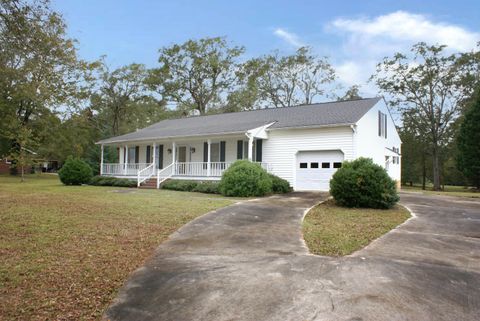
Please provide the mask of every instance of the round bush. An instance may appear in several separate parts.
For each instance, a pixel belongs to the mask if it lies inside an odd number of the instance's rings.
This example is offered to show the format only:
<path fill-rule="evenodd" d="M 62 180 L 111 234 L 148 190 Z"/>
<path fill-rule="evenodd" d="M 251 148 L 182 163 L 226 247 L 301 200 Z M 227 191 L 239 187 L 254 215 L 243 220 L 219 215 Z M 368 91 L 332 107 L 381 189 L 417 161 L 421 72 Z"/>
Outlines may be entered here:
<path fill-rule="evenodd" d="M 347 207 L 355 207 L 378 208 L 382 209 L 391 208 L 399 199 L 396 189 L 395 183 L 389 176 L 385 169 L 377 164 L 373 163 L 372 159 L 363 158 L 359 158 L 350 162 L 347 161 L 343 163 L 341 168 L 336 171 L 330 182 L 330 193 L 338 204 Z"/>
<path fill-rule="evenodd" d="M 251 196 L 263 196 L 272 192 L 272 181 L 267 172 L 259 165 L 246 160 L 239 160 L 232 164 L 223 174 L 219 186 L 220 193 L 226 196 L 248 197 Z"/>
<path fill-rule="evenodd" d="M 60 179 L 63 184 L 68 185 L 77 185 L 86 184 L 90 182 L 93 175 L 91 167 L 85 162 L 79 159 L 75 158 L 69 157 L 61 168 L 58 173 Z"/>
<path fill-rule="evenodd" d="M 288 181 L 277 176 L 272 174 L 269 174 L 270 179 L 271 177 L 272 183 L 272 189 L 273 193 L 287 193 L 291 191 L 292 189 Z"/>

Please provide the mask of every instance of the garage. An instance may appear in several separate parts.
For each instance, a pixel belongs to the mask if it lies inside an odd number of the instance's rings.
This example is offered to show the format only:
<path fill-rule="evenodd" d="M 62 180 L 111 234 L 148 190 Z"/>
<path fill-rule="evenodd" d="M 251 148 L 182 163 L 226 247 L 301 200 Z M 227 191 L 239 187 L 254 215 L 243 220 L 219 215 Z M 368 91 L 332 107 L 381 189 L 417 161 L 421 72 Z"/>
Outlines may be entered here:
<path fill-rule="evenodd" d="M 327 151 L 300 151 L 297 153 L 296 164 L 296 183 L 295 190 L 312 190 L 329 191 L 329 183 L 332 176 L 338 168 L 340 168 L 344 158 L 343 152 L 339 150 L 331 150 Z"/>

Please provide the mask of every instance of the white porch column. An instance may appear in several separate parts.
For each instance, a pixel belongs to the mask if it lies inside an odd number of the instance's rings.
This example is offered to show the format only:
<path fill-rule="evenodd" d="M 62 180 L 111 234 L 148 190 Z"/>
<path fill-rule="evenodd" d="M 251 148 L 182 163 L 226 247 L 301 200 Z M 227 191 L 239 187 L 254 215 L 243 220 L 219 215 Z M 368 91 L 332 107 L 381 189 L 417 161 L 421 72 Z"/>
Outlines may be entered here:
<path fill-rule="evenodd" d="M 152 163 L 155 164 L 156 164 L 156 143 L 153 143 L 153 152 Z M 156 167 L 156 165 L 153 166 Z"/>
<path fill-rule="evenodd" d="M 211 141 L 209 138 L 207 141 L 207 176 L 211 176 Z"/>
<path fill-rule="evenodd" d="M 128 145 L 125 145 L 125 157 L 124 164 L 125 162 L 124 167 L 124 175 L 127 175 L 127 171 L 129 159 Z"/>
<path fill-rule="evenodd" d="M 172 160 L 173 168 L 172 172 L 174 176 L 176 173 L 176 144 L 174 141 L 172 144 Z"/>
<path fill-rule="evenodd" d="M 248 144 L 248 159 L 249 161 L 253 161 L 253 143 L 254 139 L 253 136 L 248 136 L 249 139 Z"/>
<path fill-rule="evenodd" d="M 101 144 L 101 156 L 100 171 L 100 175 L 103 175 L 103 171 L 104 157 L 104 146 L 105 145 Z"/>

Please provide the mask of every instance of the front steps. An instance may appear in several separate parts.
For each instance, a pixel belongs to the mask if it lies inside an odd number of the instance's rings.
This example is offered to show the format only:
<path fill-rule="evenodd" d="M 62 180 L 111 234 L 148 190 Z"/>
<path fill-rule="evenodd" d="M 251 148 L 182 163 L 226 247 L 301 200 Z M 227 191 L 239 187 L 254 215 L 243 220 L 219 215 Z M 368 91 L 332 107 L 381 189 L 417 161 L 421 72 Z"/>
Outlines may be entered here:
<path fill-rule="evenodd" d="M 151 177 L 153 178 L 150 178 L 140 184 L 139 188 L 144 189 L 156 189 L 157 187 L 157 178 L 155 177 Z"/>

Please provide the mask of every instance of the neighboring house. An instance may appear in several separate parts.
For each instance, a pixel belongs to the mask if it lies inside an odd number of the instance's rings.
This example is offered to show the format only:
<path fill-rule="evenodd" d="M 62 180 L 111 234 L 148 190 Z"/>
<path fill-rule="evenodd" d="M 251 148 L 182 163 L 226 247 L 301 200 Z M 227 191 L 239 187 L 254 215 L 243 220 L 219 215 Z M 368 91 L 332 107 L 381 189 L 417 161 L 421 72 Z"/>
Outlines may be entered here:
<path fill-rule="evenodd" d="M 32 165 L 26 166 L 24 169 L 25 172 L 28 173 L 32 172 L 32 167 L 43 172 L 50 172 L 55 171 L 58 167 L 58 162 L 51 160 L 46 160 L 42 158 L 39 158 L 37 153 L 27 148 L 21 148 L 33 156 L 31 156 Z M 11 169 L 14 165 L 14 161 L 13 161 L 7 156 L 0 159 L 0 174 L 6 174 L 11 173 Z"/>
<path fill-rule="evenodd" d="M 199 180 L 219 180 L 223 172 L 237 159 L 248 159 L 259 163 L 270 172 L 289 181 L 295 190 L 313 190 L 328 191 L 331 177 L 344 161 L 362 157 L 372 158 L 374 162 L 386 168 L 390 176 L 400 185 L 401 141 L 387 107 L 381 98 L 365 99 L 276 108 L 165 120 L 138 131 L 124 135 L 110 138 L 98 142 L 102 147 L 101 175 L 136 178 L 139 184 L 155 181 L 158 188 L 160 182 L 168 178 Z M 103 164 L 103 145 L 118 147 L 119 164 Z"/>

